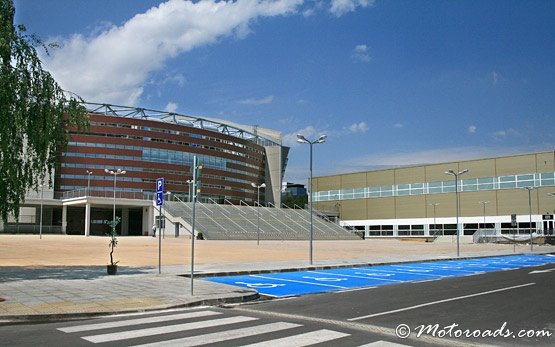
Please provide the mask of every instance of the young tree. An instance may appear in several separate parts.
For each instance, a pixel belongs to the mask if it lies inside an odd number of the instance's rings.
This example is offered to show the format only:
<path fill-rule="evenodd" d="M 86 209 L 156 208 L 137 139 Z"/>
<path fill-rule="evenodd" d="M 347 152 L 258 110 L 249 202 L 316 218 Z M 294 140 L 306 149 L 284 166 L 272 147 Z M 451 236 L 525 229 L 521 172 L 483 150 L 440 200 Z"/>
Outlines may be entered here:
<path fill-rule="evenodd" d="M 36 189 L 54 167 L 57 151 L 67 144 L 67 129 L 73 127 L 83 129 L 88 123 L 85 109 L 80 98 L 75 96 L 66 96 L 63 89 L 58 85 L 49 72 L 44 70 L 35 48 L 37 46 L 44 48 L 48 54 L 47 46 L 34 36 L 27 35 L 24 25 L 14 25 L 14 6 L 12 0 L 0 0 L 0 180 L 0 216 L 5 222 L 10 212 L 18 219 L 20 203 L 28 189 Z"/>

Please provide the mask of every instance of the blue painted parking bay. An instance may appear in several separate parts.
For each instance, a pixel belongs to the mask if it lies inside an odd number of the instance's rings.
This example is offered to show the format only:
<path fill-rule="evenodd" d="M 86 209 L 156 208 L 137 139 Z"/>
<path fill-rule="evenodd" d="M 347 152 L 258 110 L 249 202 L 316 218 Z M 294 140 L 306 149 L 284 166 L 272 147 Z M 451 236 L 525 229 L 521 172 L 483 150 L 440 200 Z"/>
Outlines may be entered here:
<path fill-rule="evenodd" d="M 373 287 L 397 283 L 426 281 L 450 277 L 456 277 L 474 275 L 483 273 L 516 269 L 525 267 L 545 265 L 555 263 L 555 256 L 549 255 L 516 255 L 514 256 L 506 256 L 470 259 L 397 264 L 324 270 L 302 271 L 235 276 L 209 277 L 203 280 L 255 289 L 262 295 L 273 297 L 283 297 L 325 292 L 340 291 L 358 288 Z"/>

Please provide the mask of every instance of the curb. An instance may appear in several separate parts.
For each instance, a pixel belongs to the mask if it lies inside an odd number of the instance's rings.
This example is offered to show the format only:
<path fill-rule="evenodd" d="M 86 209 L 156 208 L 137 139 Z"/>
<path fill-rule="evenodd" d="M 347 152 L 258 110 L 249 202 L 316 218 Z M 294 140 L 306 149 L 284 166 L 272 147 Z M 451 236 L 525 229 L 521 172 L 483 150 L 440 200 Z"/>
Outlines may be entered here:
<path fill-rule="evenodd" d="M 497 257 L 505 257 L 519 255 L 525 255 L 531 253 L 514 253 L 512 254 L 490 255 L 462 257 L 452 257 L 436 259 L 411 260 L 407 261 L 380 262 L 374 263 L 359 263 L 335 265 L 330 265 L 314 266 L 290 268 L 271 269 L 259 270 L 247 270 L 235 271 L 217 272 L 195 273 L 193 278 L 204 278 L 230 276 L 239 276 L 259 274 L 279 273 L 288 272 L 314 271 L 317 270 L 327 270 L 345 268 L 370 267 L 377 266 L 402 264 L 423 263 L 441 261 L 445 261 L 464 260 Z M 188 278 L 191 278 L 190 274 L 177 274 L 177 276 Z M 549 254 L 553 252 L 549 252 L 547 253 L 538 253 L 541 254 Z"/>
<path fill-rule="evenodd" d="M 154 307 L 150 307 L 141 309 L 135 309 L 115 311 L 106 311 L 74 313 L 37 314 L 28 315 L 6 316 L 0 316 L 0 326 L 4 326 L 17 324 L 40 323 L 55 320 L 59 321 L 84 319 L 93 317 L 142 312 L 153 312 L 161 310 L 193 307 L 200 306 L 214 306 L 226 304 L 233 304 L 252 301 L 259 299 L 261 297 L 258 292 L 253 292 L 245 295 L 226 298 L 200 299 L 201 300 L 181 304 L 171 305 L 166 305 Z"/>

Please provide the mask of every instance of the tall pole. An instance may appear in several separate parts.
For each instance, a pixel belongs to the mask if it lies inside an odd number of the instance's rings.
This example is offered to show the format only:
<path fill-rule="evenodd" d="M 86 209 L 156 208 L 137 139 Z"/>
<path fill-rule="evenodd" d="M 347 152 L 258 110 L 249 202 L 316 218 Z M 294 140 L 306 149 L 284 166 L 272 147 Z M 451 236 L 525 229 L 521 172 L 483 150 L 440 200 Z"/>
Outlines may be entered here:
<path fill-rule="evenodd" d="M 114 224 L 114 229 L 115 229 L 116 211 L 116 181 L 117 175 L 118 174 L 114 173 L 114 182 L 113 199 L 113 218 L 112 220 Z"/>
<path fill-rule="evenodd" d="M 309 167 L 310 168 L 309 197 L 310 230 L 309 235 L 309 262 L 311 266 L 313 263 L 313 212 L 313 183 L 312 185 L 313 177 L 313 144 L 325 143 L 327 135 L 321 135 L 318 139 L 314 141 L 310 141 L 306 139 L 303 135 L 299 134 L 297 136 L 297 142 L 307 144 L 310 146 Z"/>
<path fill-rule="evenodd" d="M 44 184 L 41 184 L 41 195 L 40 212 L 40 216 L 39 235 L 39 239 L 42 239 L 42 233 L 43 215 L 43 200 Z"/>
<path fill-rule="evenodd" d="M 195 215 L 196 211 L 195 208 L 197 197 L 197 182 L 198 166 L 197 157 L 196 154 L 193 158 L 193 177 L 192 186 L 193 190 L 191 195 L 193 204 L 192 209 L 192 224 L 191 247 L 191 265 L 190 276 L 191 280 L 190 289 L 191 296 L 195 295 L 194 294 L 194 262 L 195 240 Z"/>
<path fill-rule="evenodd" d="M 310 259 L 309 261 L 310 265 L 313 265 L 313 195 L 313 143 L 311 142 L 309 143 L 310 151 L 310 188 L 309 197 L 310 219 L 310 244 L 309 255 Z"/>
<path fill-rule="evenodd" d="M 188 197 L 188 202 L 192 202 L 192 188 L 193 180 L 189 180 L 185 181 L 188 183 L 189 192 Z"/>
<path fill-rule="evenodd" d="M 530 234 L 530 249 L 532 253 L 533 251 L 533 246 L 532 227 L 532 219 L 531 214 L 532 216 L 531 201 L 531 191 L 536 188 L 534 187 L 529 187 L 523 187 L 528 191 L 529 209 L 529 224 L 530 230 L 529 228 Z"/>
<path fill-rule="evenodd" d="M 460 209 L 459 204 L 458 179 L 458 175 L 459 176 L 470 171 L 467 169 L 457 172 L 451 169 L 450 168 L 449 170 L 445 172 L 445 174 L 452 175 L 455 177 L 455 182 L 456 204 L 456 211 L 457 241 L 457 257 L 461 256 L 460 255 L 460 237 L 459 216 Z"/>
<path fill-rule="evenodd" d="M 265 183 L 258 185 L 254 183 L 251 183 L 251 186 L 255 188 L 257 188 L 257 202 L 258 206 L 257 211 L 257 245 L 259 245 L 260 239 L 260 188 L 264 188 L 266 187 Z"/>
<path fill-rule="evenodd" d="M 260 186 L 257 186 L 256 189 L 257 193 L 256 194 L 256 201 L 258 204 L 257 208 L 256 209 L 256 245 L 259 246 L 260 244 Z"/>
<path fill-rule="evenodd" d="M 440 204 L 438 203 L 430 203 L 431 206 L 433 206 L 434 223 L 434 232 L 432 236 L 436 236 L 435 235 L 437 232 L 436 214 L 436 206 Z"/>
<path fill-rule="evenodd" d="M 486 204 L 490 203 L 490 201 L 479 201 L 480 205 L 481 203 L 483 207 L 483 219 L 484 229 L 486 229 Z"/>
<path fill-rule="evenodd" d="M 158 226 L 159 224 L 158 230 L 159 256 L 159 275 L 161 272 L 161 242 L 162 224 L 162 207 L 160 204 L 159 209 L 159 215 Z"/>
<path fill-rule="evenodd" d="M 126 174 L 126 170 L 117 169 L 116 171 L 105 169 L 105 172 L 114 176 L 113 205 L 113 215 L 112 226 L 115 233 L 116 210 L 116 183 L 117 175 L 122 174 Z"/>
<path fill-rule="evenodd" d="M 88 170 L 86 171 L 88 175 L 87 191 L 87 195 L 90 195 L 90 177 L 93 172 Z"/>

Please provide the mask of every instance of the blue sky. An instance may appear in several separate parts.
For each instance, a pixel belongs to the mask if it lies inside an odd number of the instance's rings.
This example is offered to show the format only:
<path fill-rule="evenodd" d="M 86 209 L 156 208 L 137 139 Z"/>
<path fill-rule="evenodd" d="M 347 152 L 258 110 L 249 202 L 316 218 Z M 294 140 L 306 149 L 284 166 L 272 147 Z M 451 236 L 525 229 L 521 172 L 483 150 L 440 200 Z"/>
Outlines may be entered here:
<path fill-rule="evenodd" d="M 327 133 L 328 142 L 314 147 L 314 174 L 318 176 L 383 167 L 477 158 L 555 149 L 555 1 L 423 1 L 351 0 L 311 1 L 295 0 L 215 2 L 96 0 L 16 0 L 16 23 L 26 24 L 28 32 L 62 45 L 48 57 L 43 56 L 44 64 L 65 89 L 75 92 L 90 102 L 109 103 L 163 110 L 202 117 L 214 117 L 281 131 L 286 145 L 292 146 L 285 180 L 304 183 L 308 174 L 308 146 L 297 144 L 295 134 L 301 133 L 311 139 Z"/>

